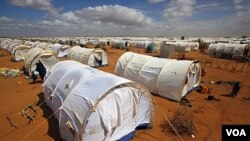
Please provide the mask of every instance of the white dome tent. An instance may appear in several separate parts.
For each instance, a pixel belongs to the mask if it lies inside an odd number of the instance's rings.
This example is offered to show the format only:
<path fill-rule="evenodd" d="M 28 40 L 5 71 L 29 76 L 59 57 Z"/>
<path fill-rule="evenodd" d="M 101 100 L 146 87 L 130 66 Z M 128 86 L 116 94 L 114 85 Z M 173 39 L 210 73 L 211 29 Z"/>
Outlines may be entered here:
<path fill-rule="evenodd" d="M 71 48 L 69 53 L 69 57 L 67 57 L 71 60 L 74 60 L 90 66 L 93 67 L 98 67 L 108 65 L 108 57 L 106 52 L 102 49 L 98 48 L 96 49 L 82 48 L 78 46 L 74 46 L 76 47 Z"/>
<path fill-rule="evenodd" d="M 191 47 L 188 42 L 177 42 L 173 44 L 177 45 L 176 46 L 176 51 L 179 52 L 186 52 L 191 51 Z"/>
<path fill-rule="evenodd" d="M 10 46 L 13 42 L 9 40 L 6 40 L 1 43 L 1 47 L 2 49 L 6 49 L 7 51 L 9 44 Z"/>
<path fill-rule="evenodd" d="M 38 64 L 43 66 L 44 67 L 46 71 L 50 70 L 53 65 L 55 65 L 58 61 L 56 57 L 54 56 L 53 56 L 52 52 L 48 52 L 43 50 L 44 49 L 38 48 L 33 48 L 29 50 L 25 56 L 24 61 L 25 72 L 31 77 L 33 72 L 41 68 L 37 68 Z M 37 72 L 42 73 L 45 75 L 46 72 Z"/>
<path fill-rule="evenodd" d="M 2 49 L 6 49 L 7 46 L 5 45 L 7 45 L 11 42 L 8 40 L 5 40 L 1 41 L 1 47 Z"/>
<path fill-rule="evenodd" d="M 215 55 L 217 44 L 210 44 L 208 48 L 208 52 L 206 52 L 210 55 Z"/>
<path fill-rule="evenodd" d="M 241 57 L 245 56 L 244 55 L 244 51 L 246 51 L 249 46 L 245 44 L 231 44 L 223 43 L 219 43 L 217 44 L 210 44 L 208 48 L 208 54 L 210 55 L 214 55 L 218 57 L 227 58 L 231 58 L 235 59 Z"/>
<path fill-rule="evenodd" d="M 172 58 L 175 52 L 176 45 L 172 44 L 161 44 L 160 49 L 160 57 L 165 58 Z"/>
<path fill-rule="evenodd" d="M 152 99 L 148 90 L 141 85 L 120 77 L 115 76 L 115 75 L 103 72 L 85 65 L 80 66 L 76 63 L 69 63 L 66 61 L 62 61 L 59 65 L 55 65 L 53 69 L 57 70 L 56 66 L 67 71 L 59 83 L 55 82 L 56 88 L 61 89 L 53 91 L 53 95 L 57 95 L 57 97 L 52 97 L 51 101 L 55 101 L 52 106 L 59 109 L 53 109 L 54 113 L 58 112 L 60 135 L 63 140 L 72 141 L 87 140 L 118 140 L 135 131 L 136 127 L 140 126 L 145 124 L 148 128 L 152 125 L 153 113 L 154 112 Z M 46 86 L 46 82 L 52 77 L 58 78 L 62 76 L 52 75 L 57 71 L 51 71 L 43 86 Z M 77 81 L 72 82 L 72 77 L 78 78 Z M 47 99 L 46 95 L 47 91 L 44 91 L 45 100 Z M 64 69 L 67 68 L 73 68 L 75 69 Z M 72 66 L 77 65 L 77 68 Z"/>
<path fill-rule="evenodd" d="M 16 46 L 13 51 L 12 54 L 13 58 L 12 56 L 13 61 L 20 61 L 24 60 L 25 57 L 27 53 L 30 49 L 30 46 L 20 45 L 18 46 Z"/>
<path fill-rule="evenodd" d="M 31 42 L 31 48 L 38 48 L 40 43 L 41 42 L 35 41 L 37 42 Z"/>
<path fill-rule="evenodd" d="M 68 56 L 70 48 L 70 47 L 66 45 L 62 45 L 57 43 L 55 45 L 54 43 L 51 47 L 52 50 L 54 55 L 57 57 L 62 58 Z"/>
<path fill-rule="evenodd" d="M 197 42 L 188 42 L 189 46 L 190 45 L 192 52 L 194 50 L 198 50 L 199 48 L 199 43 Z"/>
<path fill-rule="evenodd" d="M 171 99 L 176 101 L 180 101 L 183 96 L 184 96 L 196 86 L 200 85 L 200 64 L 196 61 L 192 61 L 182 60 L 180 61 L 172 59 L 160 58 L 153 57 L 145 55 L 138 54 L 130 52 L 127 52 L 120 57 L 116 65 L 115 69 L 114 74 L 131 80 L 142 84 L 148 88 L 151 92 L 159 95 L 163 97 Z"/>
<path fill-rule="evenodd" d="M 61 83 L 66 82 L 63 78 L 68 76 L 68 73 L 76 72 L 77 75 L 77 72 L 75 71 L 74 70 L 80 67 L 84 67 L 86 65 L 83 65 L 79 62 L 71 60 L 65 60 L 67 61 L 62 61 L 57 63 L 53 66 L 51 70 L 47 71 L 45 78 L 45 81 L 43 85 L 44 97 L 47 98 L 46 100 L 46 104 L 52 109 L 56 109 L 54 108 L 53 107 L 53 103 L 52 99 L 57 95 L 52 93 L 57 92 L 60 88 L 58 84 Z M 75 75 L 71 75 L 71 77 L 66 80 L 71 82 L 73 82 L 74 79 L 79 79 L 79 76 Z M 56 118 L 57 120 L 59 116 L 56 116 Z M 49 97 L 51 99 L 48 99 Z M 70 70 L 72 71 L 69 71 Z"/>
<path fill-rule="evenodd" d="M 52 44 L 50 43 L 41 42 L 37 41 L 38 42 L 33 42 L 31 46 L 31 48 L 40 48 L 44 50 L 51 50 L 51 48 Z"/>
<path fill-rule="evenodd" d="M 22 45 L 19 43 L 11 42 L 9 46 L 6 48 L 8 52 L 12 53 L 14 48 L 17 46 Z"/>

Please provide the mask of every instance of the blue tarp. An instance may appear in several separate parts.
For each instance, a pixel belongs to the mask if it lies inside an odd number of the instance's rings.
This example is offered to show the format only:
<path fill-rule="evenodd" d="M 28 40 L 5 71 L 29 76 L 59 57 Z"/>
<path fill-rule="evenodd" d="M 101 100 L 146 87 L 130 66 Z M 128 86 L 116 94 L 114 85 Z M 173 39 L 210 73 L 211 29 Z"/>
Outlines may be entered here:
<path fill-rule="evenodd" d="M 136 127 L 135 131 L 133 131 L 126 135 L 117 141 L 129 141 L 133 139 L 135 135 L 136 130 L 144 130 L 148 128 L 148 123 L 143 123 L 145 124 L 140 124 L 140 125 Z"/>

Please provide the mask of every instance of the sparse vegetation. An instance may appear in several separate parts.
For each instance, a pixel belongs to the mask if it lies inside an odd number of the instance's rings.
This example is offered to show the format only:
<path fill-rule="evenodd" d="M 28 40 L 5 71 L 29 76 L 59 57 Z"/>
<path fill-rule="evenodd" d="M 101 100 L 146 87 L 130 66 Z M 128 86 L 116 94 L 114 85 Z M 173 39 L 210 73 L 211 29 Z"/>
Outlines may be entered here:
<path fill-rule="evenodd" d="M 205 50 L 207 50 L 209 46 L 207 43 L 201 40 L 200 42 L 199 40 L 199 48 L 201 52 L 205 52 Z"/>
<path fill-rule="evenodd" d="M 170 120 L 171 123 L 179 134 L 182 135 L 191 135 L 195 133 L 196 132 L 196 128 L 193 121 L 193 113 L 186 108 L 180 108 L 182 109 L 178 109 L 175 113 L 173 119 Z M 175 133 L 175 132 L 172 128 L 167 121 L 163 121 L 165 122 L 161 125 L 163 132 L 169 132 Z"/>

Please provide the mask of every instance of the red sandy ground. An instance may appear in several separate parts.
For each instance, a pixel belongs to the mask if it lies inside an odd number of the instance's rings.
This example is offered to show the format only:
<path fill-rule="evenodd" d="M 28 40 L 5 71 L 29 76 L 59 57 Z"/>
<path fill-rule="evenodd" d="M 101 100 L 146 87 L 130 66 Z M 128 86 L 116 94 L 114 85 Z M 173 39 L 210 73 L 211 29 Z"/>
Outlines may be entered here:
<path fill-rule="evenodd" d="M 221 124 L 250 124 L 250 112 L 248 108 L 250 107 L 250 101 L 242 99 L 250 94 L 250 72 L 249 63 L 241 64 L 237 64 L 236 70 L 232 71 L 237 62 L 230 60 L 226 60 L 213 58 L 199 52 L 193 52 L 195 51 L 186 53 L 186 58 L 191 59 L 198 59 L 202 61 L 207 72 L 206 76 L 202 78 L 202 85 L 208 86 L 213 88 L 212 95 L 221 101 L 206 101 L 207 94 L 200 94 L 194 91 L 186 98 L 191 101 L 193 107 L 188 107 L 188 110 L 193 113 L 194 117 L 193 121 L 197 130 L 193 139 L 191 136 L 181 136 L 184 140 L 209 141 L 216 141 L 221 140 Z M 31 141 L 36 140 L 45 141 L 60 140 L 58 124 L 54 117 L 49 118 L 52 113 L 46 105 L 47 104 L 42 104 L 43 98 L 41 82 L 33 83 L 22 76 L 14 78 L 7 77 L 9 78 L 0 77 L 0 140 L 3 141 L 29 140 Z M 153 129 L 137 131 L 133 141 L 154 141 L 179 140 L 178 136 L 172 133 L 167 133 L 162 131 L 161 125 L 165 120 L 162 113 L 166 115 L 168 119 L 172 118 L 176 110 L 184 107 L 178 103 L 157 96 L 153 96 L 156 103 L 155 109 Z M 113 49 L 106 47 L 109 59 L 109 65 L 98 69 L 112 73 L 115 67 L 116 62 L 121 55 L 125 52 L 125 50 Z M 242 86 L 240 92 L 236 98 L 221 96 L 221 94 L 229 94 L 231 90 L 231 85 L 221 84 L 219 85 L 207 83 L 212 80 L 215 81 L 219 80 L 224 81 L 231 81 L 236 80 L 241 82 Z M 29 122 L 27 118 L 22 117 L 20 113 L 25 106 L 26 106 L 38 100 L 37 114 L 33 122 Z M 16 68 L 19 69 L 24 65 L 23 62 L 11 62 L 11 55 L 6 52 L 1 50 L 5 55 L 4 57 L 0 57 L 0 67 Z M 145 54 L 143 49 L 132 49 L 133 52 Z M 204 62 L 213 62 L 213 66 L 212 69 L 208 63 L 205 67 Z M 7 119 L 7 116 L 17 128 L 11 127 L 10 123 Z M 223 68 L 228 65 L 228 69 Z M 150 55 L 158 55 L 156 54 L 147 54 Z M 35 112 L 29 111 L 31 114 Z"/>

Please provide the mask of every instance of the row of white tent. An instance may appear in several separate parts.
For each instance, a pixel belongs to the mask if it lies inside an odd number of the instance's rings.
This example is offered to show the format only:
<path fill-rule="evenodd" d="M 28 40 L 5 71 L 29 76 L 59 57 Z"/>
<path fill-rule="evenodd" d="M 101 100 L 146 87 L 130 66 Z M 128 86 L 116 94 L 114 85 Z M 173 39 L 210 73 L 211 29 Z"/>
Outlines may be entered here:
<path fill-rule="evenodd" d="M 120 57 L 116 65 L 114 72 L 117 75 L 145 85 L 151 92 L 176 101 L 180 101 L 182 97 L 186 96 L 192 89 L 200 84 L 200 63 L 197 61 L 192 61 L 182 60 L 180 61 L 173 59 L 160 58 L 137 54 L 131 52 L 127 52 Z M 29 50 L 24 60 L 26 72 L 31 76 L 33 71 L 36 71 L 37 67 L 37 63 L 41 62 L 48 72 L 58 61 L 50 52 L 45 51 L 40 48 L 36 48 Z M 82 61 L 78 60 L 78 62 L 94 67 L 86 61 L 82 60 Z M 95 58 L 94 54 L 92 59 Z"/>
<path fill-rule="evenodd" d="M 180 101 L 182 97 L 186 95 L 190 90 L 199 85 L 200 81 L 200 67 L 199 63 L 192 61 L 178 61 L 173 59 L 159 58 L 148 56 L 136 54 L 131 52 L 127 52 L 121 56 L 117 63 L 115 70 L 115 74 L 143 84 L 154 93 L 158 94 L 162 96 L 173 100 Z M 103 66 L 108 64 L 108 61 L 106 52 L 100 49 L 93 49 L 83 48 L 76 46 L 69 50 L 68 58 L 71 60 L 75 60 L 82 63 L 92 67 Z M 35 71 L 38 62 L 41 62 L 47 71 L 58 61 L 49 50 L 45 50 L 39 47 L 35 47 L 27 52 L 24 59 L 26 72 L 31 76 L 33 71 Z M 173 70 L 175 75 L 171 74 L 168 70 Z M 166 76 L 168 77 L 163 77 L 160 75 Z M 154 86 L 150 85 L 154 83 Z"/>
<path fill-rule="evenodd" d="M 220 43 L 216 44 L 210 44 L 208 48 L 208 54 L 210 55 L 214 55 L 218 57 L 227 57 L 234 58 L 243 57 L 243 56 L 248 54 L 247 50 L 248 51 L 250 47 L 250 46 L 246 44 L 231 44 Z"/>
<path fill-rule="evenodd" d="M 141 44 L 141 42 L 153 42 L 157 44 L 159 43 L 166 42 L 183 42 L 181 41 L 188 42 L 196 42 L 199 40 L 203 41 L 209 44 L 214 43 L 233 43 L 240 44 L 238 43 L 246 44 L 250 44 L 250 38 L 240 38 L 230 37 L 232 38 L 226 37 L 228 38 L 222 37 L 191 37 L 185 36 L 185 37 L 184 41 L 181 37 L 175 36 L 177 37 L 60 37 L 40 38 L 23 38 L 23 40 L 29 41 L 27 40 L 55 43 L 60 41 L 64 43 L 71 41 L 77 43 L 78 45 L 81 44 L 87 44 L 94 45 L 98 44 L 107 45 L 107 43 L 115 43 L 124 42 L 126 41 L 130 43 L 136 43 Z M 21 43 L 23 41 L 21 40 L 15 39 L 11 39 L 11 40 L 16 42 L 17 41 Z M 7 38 L 0 38 L 0 40 L 5 40 L 9 38 Z"/>
<path fill-rule="evenodd" d="M 127 43 L 129 47 L 130 46 L 138 48 L 142 48 L 146 49 L 150 44 L 155 43 L 160 49 L 161 44 L 165 44 L 164 43 L 168 44 L 172 44 L 176 45 L 176 51 L 187 51 L 196 50 L 200 47 L 199 46 L 198 42 L 194 42 L 180 41 L 171 41 L 166 42 L 162 41 L 142 40 L 126 40 L 110 39 L 111 40 L 105 39 L 107 40 L 101 39 L 103 40 L 98 39 L 85 41 L 82 39 L 79 40 L 80 44 L 92 44 L 97 45 L 95 44 L 110 45 L 114 45 L 112 46 L 122 43 L 120 44 L 124 44 Z"/>
<path fill-rule="evenodd" d="M 60 136 L 64 140 L 74 141 L 85 140 L 120 140 L 129 136 L 140 126 L 151 127 L 153 119 L 154 111 L 152 98 L 150 92 L 172 100 L 179 101 L 189 93 L 192 89 L 200 84 L 200 63 L 197 61 L 190 61 L 184 60 L 180 61 L 173 59 L 159 58 L 128 52 L 123 54 L 117 62 L 114 72 L 115 75 L 103 72 L 88 66 L 95 67 L 87 60 L 92 60 L 91 62 L 102 64 L 105 53 L 99 50 L 82 48 L 77 46 L 69 49 L 69 58 L 78 62 L 69 60 L 65 61 L 58 61 L 51 51 L 36 47 L 29 50 L 25 56 L 24 62 L 26 71 L 31 75 L 35 71 L 37 71 L 37 63 L 42 63 L 46 71 L 43 87 L 43 91 L 46 103 L 53 111 L 59 123 Z"/>
<path fill-rule="evenodd" d="M 55 44 L 36 42 L 26 42 L 24 46 L 24 44 L 17 43 L 12 41 L 7 40 L 2 42 L 1 43 L 1 49 L 5 49 L 11 53 L 13 57 L 13 61 L 20 61 L 24 60 L 26 55 L 29 50 L 40 48 L 39 53 L 41 53 L 41 50 L 48 52 L 53 52 L 53 55 L 59 58 L 66 57 L 67 57 L 72 60 L 75 60 L 93 67 L 98 67 L 108 65 L 108 57 L 106 53 L 103 49 L 98 49 L 82 48 L 78 46 L 72 47 L 67 46 L 59 44 Z M 35 52 L 38 51 L 37 49 Z"/>
<path fill-rule="evenodd" d="M 39 61 L 48 63 L 50 68 L 46 68 L 47 72 L 44 80 L 43 89 L 44 96 L 47 104 L 50 107 L 59 123 L 60 136 L 64 140 L 72 141 L 87 140 L 119 140 L 123 138 L 128 138 L 138 127 L 151 127 L 153 119 L 154 108 L 150 92 L 157 94 L 163 97 L 178 101 L 189 93 L 192 89 L 200 84 L 200 64 L 196 61 L 180 61 L 169 59 L 159 58 L 128 52 L 122 55 L 118 61 L 114 73 L 118 76 L 100 71 L 78 62 L 69 60 L 56 63 L 51 61 L 52 59 L 47 59 L 54 56 L 45 52 L 40 48 L 34 48 L 27 53 L 25 61 L 33 63 Z M 37 68 L 31 64 L 26 63 L 30 69 L 26 71 L 31 72 Z M 28 58 L 37 58 L 32 61 Z"/>
<path fill-rule="evenodd" d="M 13 61 L 20 61 L 24 60 L 24 58 L 26 54 L 30 49 L 32 47 L 25 45 L 24 45 L 20 43 L 7 40 L 6 40 L 2 42 L 1 41 L 1 45 L 0 48 L 3 49 L 4 49 L 11 53 L 13 57 L 13 59 L 12 57 Z"/>

